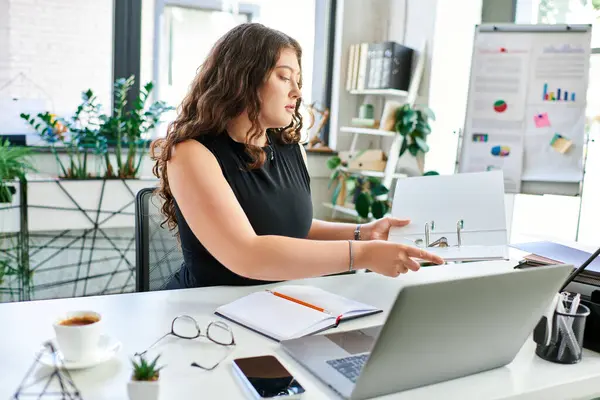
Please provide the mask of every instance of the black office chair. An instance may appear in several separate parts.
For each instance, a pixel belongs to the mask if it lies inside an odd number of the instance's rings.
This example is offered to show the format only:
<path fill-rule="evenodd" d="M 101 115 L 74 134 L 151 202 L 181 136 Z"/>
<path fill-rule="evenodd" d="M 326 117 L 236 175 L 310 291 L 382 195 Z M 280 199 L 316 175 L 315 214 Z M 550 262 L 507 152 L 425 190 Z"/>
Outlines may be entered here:
<path fill-rule="evenodd" d="M 136 216 L 136 292 L 163 290 L 173 274 L 178 271 L 182 264 L 183 258 L 179 244 L 174 235 L 166 226 L 161 227 L 161 223 L 164 218 L 160 212 L 161 200 L 154 192 L 155 188 L 146 188 L 139 191 L 136 196 L 136 204 L 135 208 Z"/>

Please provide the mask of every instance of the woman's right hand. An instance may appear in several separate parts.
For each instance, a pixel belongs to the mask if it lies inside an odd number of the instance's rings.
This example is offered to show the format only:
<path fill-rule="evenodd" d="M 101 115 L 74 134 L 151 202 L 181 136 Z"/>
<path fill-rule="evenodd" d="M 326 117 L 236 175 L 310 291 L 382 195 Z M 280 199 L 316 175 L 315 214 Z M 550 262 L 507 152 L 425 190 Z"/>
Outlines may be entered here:
<path fill-rule="evenodd" d="M 436 264 L 444 264 L 444 260 L 440 257 L 417 247 L 414 247 L 392 242 L 379 240 L 372 240 L 374 241 L 354 242 L 353 245 L 358 245 L 355 263 L 355 268 L 367 268 L 372 271 L 386 276 L 395 277 L 408 272 L 409 270 L 416 271 L 420 270 L 420 264 L 411 258 L 416 258 Z"/>

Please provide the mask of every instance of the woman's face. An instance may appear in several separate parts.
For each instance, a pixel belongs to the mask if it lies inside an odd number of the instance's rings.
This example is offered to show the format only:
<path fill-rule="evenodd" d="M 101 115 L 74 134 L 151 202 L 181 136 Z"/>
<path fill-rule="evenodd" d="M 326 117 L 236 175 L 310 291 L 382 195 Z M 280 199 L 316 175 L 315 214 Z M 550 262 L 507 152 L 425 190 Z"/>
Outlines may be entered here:
<path fill-rule="evenodd" d="M 261 104 L 260 119 L 261 124 L 264 129 L 271 128 L 280 128 L 288 126 L 292 122 L 292 117 L 295 111 L 297 101 L 301 96 L 301 91 L 299 86 L 301 77 L 300 68 L 296 54 L 293 49 L 284 49 L 281 52 L 275 67 L 268 77 L 266 81 L 259 90 L 259 96 Z"/>

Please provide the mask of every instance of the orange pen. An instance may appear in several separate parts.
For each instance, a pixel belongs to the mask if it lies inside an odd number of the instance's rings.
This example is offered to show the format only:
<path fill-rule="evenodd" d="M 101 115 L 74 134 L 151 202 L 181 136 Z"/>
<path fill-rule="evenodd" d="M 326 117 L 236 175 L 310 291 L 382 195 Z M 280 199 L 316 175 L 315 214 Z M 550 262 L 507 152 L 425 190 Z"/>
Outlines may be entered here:
<path fill-rule="evenodd" d="M 311 304 L 295 298 L 289 296 L 278 292 L 269 290 L 269 292 L 279 297 L 296 303 L 316 310 L 321 312 L 328 313 L 325 309 Z"/>

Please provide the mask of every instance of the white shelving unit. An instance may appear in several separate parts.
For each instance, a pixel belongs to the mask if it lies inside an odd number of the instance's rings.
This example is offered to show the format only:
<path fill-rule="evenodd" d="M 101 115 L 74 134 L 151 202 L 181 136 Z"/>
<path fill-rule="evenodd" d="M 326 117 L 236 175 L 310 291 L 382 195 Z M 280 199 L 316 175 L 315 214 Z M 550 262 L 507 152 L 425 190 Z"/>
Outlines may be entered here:
<path fill-rule="evenodd" d="M 403 90 L 393 89 L 365 89 L 363 90 L 350 90 L 350 93 L 356 95 L 375 95 L 388 96 L 407 97 L 409 92 Z"/>
<path fill-rule="evenodd" d="M 392 137 L 396 136 L 398 134 L 395 132 L 369 128 L 351 127 L 347 127 L 343 126 L 345 127 L 340 127 L 340 132 L 351 133 L 355 133 L 367 135 L 383 136 Z"/>
<path fill-rule="evenodd" d="M 338 169 L 344 172 L 348 172 L 356 174 L 360 174 L 363 176 L 372 177 L 385 178 L 385 172 L 378 171 L 374 171 L 360 170 L 349 169 L 346 167 L 339 167 Z M 398 173 L 394 173 L 392 178 L 397 179 L 406 178 L 407 176 L 406 174 Z"/>
<path fill-rule="evenodd" d="M 357 144 L 358 140 L 361 135 L 368 135 L 394 138 L 388 150 L 388 158 L 384 172 L 377 171 L 351 170 L 352 173 L 368 176 L 382 178 L 382 182 L 386 187 L 390 188 L 394 179 L 399 179 L 406 178 L 407 174 L 402 174 L 396 173 L 403 137 L 395 132 L 377 129 L 349 126 L 343 126 L 339 127 L 339 132 L 349 133 L 353 135 L 349 151 L 352 153 L 357 150 Z M 379 89 L 353 90 L 349 91 L 350 94 L 360 96 L 374 96 L 393 97 L 404 103 L 414 105 L 417 97 L 425 65 L 427 50 L 427 43 L 424 42 L 416 57 L 416 66 L 414 69 L 408 91 L 393 89 Z M 333 215 L 336 212 L 342 212 L 349 215 L 358 216 L 355 210 L 345 207 L 324 202 L 324 206 L 333 210 Z M 349 171 L 344 167 L 338 167 L 343 171 Z"/>

